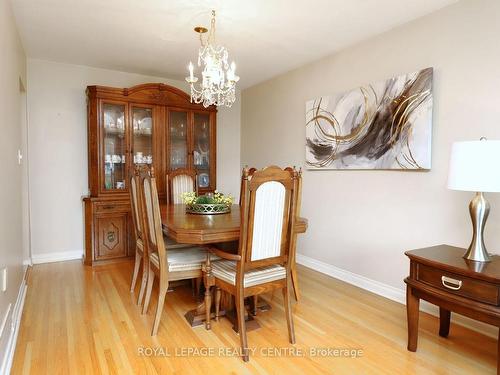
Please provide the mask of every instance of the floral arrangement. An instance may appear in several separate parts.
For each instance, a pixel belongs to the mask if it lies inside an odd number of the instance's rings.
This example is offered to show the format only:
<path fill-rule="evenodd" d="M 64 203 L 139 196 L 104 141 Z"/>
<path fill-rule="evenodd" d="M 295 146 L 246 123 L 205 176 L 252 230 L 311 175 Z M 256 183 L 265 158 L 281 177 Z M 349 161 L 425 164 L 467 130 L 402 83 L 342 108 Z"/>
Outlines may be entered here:
<path fill-rule="evenodd" d="M 217 191 L 213 193 L 209 193 L 205 195 L 197 196 L 195 192 L 186 192 L 181 194 L 181 200 L 185 203 L 187 207 L 187 211 L 193 213 L 205 214 L 224 213 L 229 212 L 234 199 L 231 195 L 225 195 Z"/>

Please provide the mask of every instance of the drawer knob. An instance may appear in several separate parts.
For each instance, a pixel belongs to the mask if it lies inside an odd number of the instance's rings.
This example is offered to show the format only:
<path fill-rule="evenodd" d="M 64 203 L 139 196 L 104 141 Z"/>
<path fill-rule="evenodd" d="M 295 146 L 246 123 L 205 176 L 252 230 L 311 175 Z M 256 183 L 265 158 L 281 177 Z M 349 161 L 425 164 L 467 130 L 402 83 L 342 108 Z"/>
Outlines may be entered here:
<path fill-rule="evenodd" d="M 107 206 L 103 206 L 101 207 L 105 210 L 111 210 L 115 208 L 115 206 L 111 205 L 105 205 Z"/>
<path fill-rule="evenodd" d="M 442 285 L 445 287 L 452 290 L 458 290 L 460 289 L 462 285 L 462 281 L 451 278 L 449 277 L 443 276 L 441 277 Z"/>

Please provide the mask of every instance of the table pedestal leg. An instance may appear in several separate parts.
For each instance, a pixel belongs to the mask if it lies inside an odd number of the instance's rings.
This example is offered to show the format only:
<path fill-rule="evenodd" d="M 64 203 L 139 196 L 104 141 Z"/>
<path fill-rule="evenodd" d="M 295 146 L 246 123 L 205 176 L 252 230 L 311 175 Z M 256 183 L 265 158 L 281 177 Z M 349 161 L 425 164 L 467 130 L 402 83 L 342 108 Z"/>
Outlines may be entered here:
<path fill-rule="evenodd" d="M 238 320 L 236 316 L 236 311 L 234 307 L 234 297 L 227 293 L 222 293 L 221 309 L 219 312 L 219 317 L 224 316 L 233 324 L 233 330 L 238 333 Z M 197 308 L 187 312 L 184 316 L 191 327 L 196 327 L 205 323 L 205 302 L 203 301 L 199 303 Z M 246 309 L 245 312 L 245 320 L 247 324 L 247 331 L 253 331 L 260 328 L 260 325 Z M 272 307 L 265 300 L 260 297 L 257 307 L 260 311 L 269 311 Z M 215 311 L 211 315 L 215 320 Z"/>
<path fill-rule="evenodd" d="M 196 309 L 191 310 L 187 312 L 184 316 L 186 320 L 187 320 L 191 327 L 195 327 L 204 324 L 206 317 L 206 311 L 204 302 L 200 302 Z M 227 315 L 223 307 L 219 312 L 219 317 Z M 215 320 L 215 312 L 211 312 L 211 318 Z"/>
<path fill-rule="evenodd" d="M 417 350 L 418 334 L 419 307 L 419 298 L 413 295 L 411 287 L 407 286 L 407 293 L 406 297 L 407 307 L 407 314 L 408 336 L 408 343 L 407 350 L 414 352 Z"/>
<path fill-rule="evenodd" d="M 225 316 L 233 325 L 233 330 L 238 333 L 238 327 L 236 313 L 234 306 L 234 297 L 224 292 L 222 294 L 221 309 L 219 313 L 219 317 Z M 196 327 L 204 324 L 206 315 L 205 303 L 203 301 L 198 304 L 197 308 L 189 311 L 184 315 L 191 327 Z M 259 323 L 250 315 L 246 308 L 245 315 L 245 320 L 247 323 L 247 331 L 252 331 L 260 328 Z M 262 312 L 271 310 L 271 306 L 263 299 L 260 296 L 257 309 Z M 215 319 L 215 312 L 212 312 L 212 318 Z"/>
<path fill-rule="evenodd" d="M 206 314 L 205 301 L 206 300 L 202 299 L 196 308 L 187 312 L 184 316 L 187 321 L 191 327 L 195 327 L 204 324 L 206 318 Z M 223 304 L 219 312 L 219 316 L 225 316 L 226 312 Z M 215 311 L 211 313 L 211 318 L 215 318 Z M 205 293 L 200 293 L 203 294 Z"/>

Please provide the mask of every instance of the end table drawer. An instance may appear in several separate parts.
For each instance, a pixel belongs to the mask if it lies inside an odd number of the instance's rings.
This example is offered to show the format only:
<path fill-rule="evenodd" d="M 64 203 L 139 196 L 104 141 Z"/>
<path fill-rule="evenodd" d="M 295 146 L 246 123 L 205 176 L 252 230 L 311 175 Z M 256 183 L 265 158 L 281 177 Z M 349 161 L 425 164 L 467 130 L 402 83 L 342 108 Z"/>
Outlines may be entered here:
<path fill-rule="evenodd" d="M 493 305 L 499 305 L 499 288 L 496 284 L 491 284 L 478 280 L 460 275 L 447 272 L 434 268 L 420 264 L 418 263 L 417 280 L 428 284 L 439 289 L 485 303 Z"/>

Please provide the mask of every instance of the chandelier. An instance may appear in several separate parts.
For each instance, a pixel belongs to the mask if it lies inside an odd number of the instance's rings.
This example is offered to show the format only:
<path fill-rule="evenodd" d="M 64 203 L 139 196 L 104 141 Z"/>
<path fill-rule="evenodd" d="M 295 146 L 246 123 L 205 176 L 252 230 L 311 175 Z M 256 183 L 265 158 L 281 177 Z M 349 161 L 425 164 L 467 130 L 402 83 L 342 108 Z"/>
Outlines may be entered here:
<path fill-rule="evenodd" d="M 192 61 L 188 65 L 189 77 L 184 78 L 190 84 L 191 92 L 191 102 L 202 103 L 205 108 L 211 105 L 231 107 L 236 99 L 235 88 L 239 78 L 235 73 L 235 63 L 228 64 L 228 52 L 225 47 L 217 45 L 215 41 L 215 11 L 212 9 L 212 14 L 210 30 L 208 30 L 204 27 L 197 27 L 194 29 L 199 35 L 201 46 L 199 50 L 198 61 L 198 66 L 203 67 L 201 84 L 195 85 L 198 81 L 198 77 L 194 76 Z M 203 34 L 208 33 L 204 41 Z"/>

